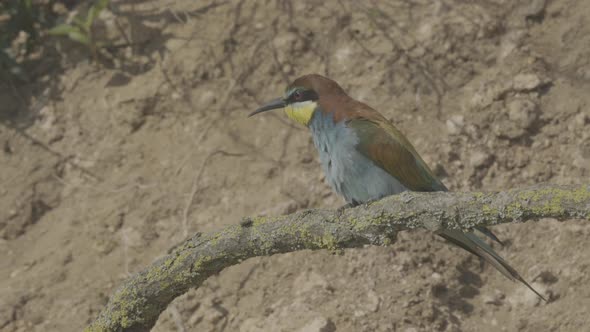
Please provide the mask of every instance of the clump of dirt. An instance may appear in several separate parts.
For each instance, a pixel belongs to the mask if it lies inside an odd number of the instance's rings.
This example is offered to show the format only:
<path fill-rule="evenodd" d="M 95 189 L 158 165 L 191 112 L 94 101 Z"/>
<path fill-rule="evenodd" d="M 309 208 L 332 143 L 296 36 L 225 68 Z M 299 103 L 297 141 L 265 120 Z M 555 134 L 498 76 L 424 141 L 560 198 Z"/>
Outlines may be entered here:
<path fill-rule="evenodd" d="M 323 181 L 313 144 L 306 130 L 287 121 L 280 112 L 250 119 L 245 116 L 263 101 L 278 96 L 293 78 L 313 71 L 336 79 L 351 95 L 381 111 L 409 137 L 423 157 L 452 190 L 503 190 L 542 183 L 566 184 L 586 182 L 590 173 L 590 2 L 575 1 L 397 2 L 366 4 L 355 2 L 210 2 L 152 0 L 140 3 L 114 0 L 110 11 L 101 16 L 105 33 L 114 44 L 129 39 L 131 46 L 111 50 L 114 57 L 101 67 L 84 61 L 76 52 L 64 49 L 63 72 L 50 71 L 33 84 L 0 89 L 3 113 L 0 119 L 0 330 L 7 331 L 78 331 L 95 317 L 117 285 L 130 274 L 139 271 L 185 237 L 235 224 L 245 215 L 290 213 L 303 208 L 336 208 L 343 203 Z M 587 327 L 590 253 L 584 241 L 590 234 L 587 221 L 544 221 L 494 227 L 507 246 L 495 248 L 550 300 L 546 305 L 520 284 L 511 283 L 490 267 L 424 231 L 403 233 L 392 247 L 351 250 L 335 256 L 327 252 L 303 252 L 253 259 L 226 270 L 177 300 L 162 314 L 154 330 L 268 331 L 504 331 L 526 330 L 581 331 Z"/>

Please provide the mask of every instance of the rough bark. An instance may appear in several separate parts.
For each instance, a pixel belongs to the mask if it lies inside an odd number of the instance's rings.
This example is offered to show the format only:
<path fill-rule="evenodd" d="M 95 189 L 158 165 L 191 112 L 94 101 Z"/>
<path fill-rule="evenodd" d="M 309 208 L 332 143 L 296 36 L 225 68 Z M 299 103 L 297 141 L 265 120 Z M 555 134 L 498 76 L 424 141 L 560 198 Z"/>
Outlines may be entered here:
<path fill-rule="evenodd" d="M 536 220 L 540 218 L 571 219 L 590 219 L 590 185 L 572 186 L 547 186 L 493 193 L 477 192 L 445 192 L 427 193 L 409 192 L 385 198 L 379 201 L 342 211 L 320 210 L 308 210 L 284 216 L 244 218 L 240 223 L 209 234 L 198 234 L 180 244 L 168 255 L 160 259 L 144 270 L 126 280 L 111 297 L 107 305 L 86 331 L 147 331 L 154 325 L 160 314 L 173 299 L 194 287 L 198 287 L 209 277 L 248 258 L 303 250 L 357 248 L 367 245 L 388 245 L 394 242 L 398 231 L 419 228 L 424 228 L 435 231 L 443 227 L 468 229 L 478 225 L 491 225 Z"/>

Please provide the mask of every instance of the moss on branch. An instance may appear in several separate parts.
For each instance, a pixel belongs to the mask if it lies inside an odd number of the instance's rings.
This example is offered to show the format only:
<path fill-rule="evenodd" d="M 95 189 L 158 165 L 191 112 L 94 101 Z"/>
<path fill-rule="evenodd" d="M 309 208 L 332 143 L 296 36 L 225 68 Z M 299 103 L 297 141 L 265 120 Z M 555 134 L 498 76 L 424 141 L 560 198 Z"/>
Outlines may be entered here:
<path fill-rule="evenodd" d="M 304 250 L 358 248 L 367 245 L 388 245 L 394 242 L 398 231 L 417 228 L 424 228 L 435 231 L 441 228 L 471 228 L 475 226 L 528 221 L 543 218 L 590 220 L 590 185 L 572 186 L 546 186 L 502 192 L 475 192 L 459 193 L 445 192 L 427 193 L 409 192 L 385 198 L 379 201 L 342 211 L 318 210 L 308 210 L 284 216 L 246 218 L 240 223 L 210 234 L 196 235 L 175 248 L 171 254 L 160 259 L 144 270 L 129 278 L 116 291 L 98 317 L 85 331 L 147 331 L 154 325 L 160 314 L 173 299 L 193 288 L 197 288 L 209 277 L 248 258 Z"/>

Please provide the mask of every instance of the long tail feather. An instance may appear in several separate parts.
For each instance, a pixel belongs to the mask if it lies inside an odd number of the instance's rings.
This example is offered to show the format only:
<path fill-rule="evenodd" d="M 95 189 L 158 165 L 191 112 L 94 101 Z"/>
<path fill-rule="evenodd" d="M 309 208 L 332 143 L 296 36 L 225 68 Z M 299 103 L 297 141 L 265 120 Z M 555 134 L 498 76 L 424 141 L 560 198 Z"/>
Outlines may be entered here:
<path fill-rule="evenodd" d="M 474 228 L 486 236 L 503 246 L 504 246 L 504 243 L 488 228 L 484 226 L 477 226 Z"/>
<path fill-rule="evenodd" d="M 513 268 L 502 258 L 486 243 L 471 232 L 463 232 L 459 230 L 454 230 L 446 229 L 437 234 L 450 242 L 485 260 L 493 266 L 505 276 L 511 280 L 518 280 L 526 286 L 538 296 L 545 301 L 547 301 L 544 297 L 522 278 L 518 272 Z"/>

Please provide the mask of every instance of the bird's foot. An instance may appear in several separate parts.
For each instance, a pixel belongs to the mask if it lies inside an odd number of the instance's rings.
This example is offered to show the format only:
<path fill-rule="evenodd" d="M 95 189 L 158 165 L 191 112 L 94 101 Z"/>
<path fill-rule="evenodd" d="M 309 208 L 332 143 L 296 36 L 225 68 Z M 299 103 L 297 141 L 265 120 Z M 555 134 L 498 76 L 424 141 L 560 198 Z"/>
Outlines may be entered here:
<path fill-rule="evenodd" d="M 345 204 L 336 209 L 336 214 L 339 216 L 341 216 L 343 212 L 347 209 L 354 207 L 358 205 L 358 203 L 348 203 L 346 204 Z"/>
<path fill-rule="evenodd" d="M 362 203 L 362 205 L 366 208 L 370 206 L 372 204 L 380 200 L 382 198 L 375 198 L 377 199 L 372 199 Z"/>
<path fill-rule="evenodd" d="M 378 198 L 376 199 L 372 199 L 365 202 L 358 202 L 354 201 L 350 203 L 348 203 L 340 207 L 335 211 L 340 215 L 342 214 L 344 210 L 355 207 L 360 206 L 368 207 L 369 206 L 373 203 L 380 200 L 382 198 Z"/>

